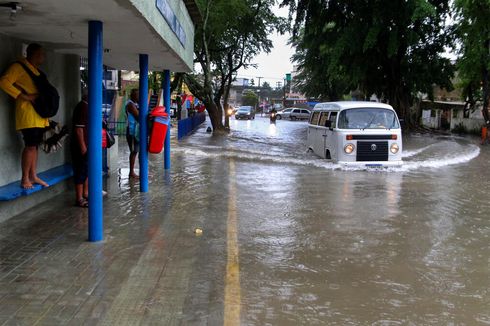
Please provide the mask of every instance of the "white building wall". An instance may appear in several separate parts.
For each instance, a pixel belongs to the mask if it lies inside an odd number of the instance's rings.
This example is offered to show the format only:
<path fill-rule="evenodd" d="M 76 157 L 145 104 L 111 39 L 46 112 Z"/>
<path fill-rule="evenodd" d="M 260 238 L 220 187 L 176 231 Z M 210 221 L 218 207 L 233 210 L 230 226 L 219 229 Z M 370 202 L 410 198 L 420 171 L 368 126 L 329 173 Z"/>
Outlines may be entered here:
<path fill-rule="evenodd" d="M 65 125 L 71 126 L 72 110 L 79 100 L 80 90 L 79 56 L 56 54 L 47 49 L 47 60 L 41 68 L 47 75 L 49 80 L 57 89 L 60 95 L 60 108 L 58 114 L 51 119 Z M 20 163 L 22 150 L 24 146 L 21 134 L 15 131 L 15 104 L 13 99 L 0 89 L 0 161 L 0 186 L 7 184 L 20 179 L 21 175 Z M 19 59 L 22 54 L 22 44 L 26 43 L 0 34 L 0 72 L 4 72 L 11 63 Z M 70 160 L 68 141 L 60 152 L 46 155 L 41 149 L 39 152 L 38 173 L 64 164 Z"/>

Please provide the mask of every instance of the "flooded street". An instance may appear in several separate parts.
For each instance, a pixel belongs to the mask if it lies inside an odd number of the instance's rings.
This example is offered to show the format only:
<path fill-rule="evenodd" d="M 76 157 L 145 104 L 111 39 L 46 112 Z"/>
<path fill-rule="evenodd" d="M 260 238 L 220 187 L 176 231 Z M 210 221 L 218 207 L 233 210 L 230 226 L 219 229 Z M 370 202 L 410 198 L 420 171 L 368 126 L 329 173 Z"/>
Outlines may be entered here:
<path fill-rule="evenodd" d="M 227 136 L 214 136 L 205 132 L 205 126 L 181 142 L 172 139 L 172 170 L 164 173 L 162 155 L 150 155 L 150 192 L 140 194 L 138 181 L 128 180 L 127 143 L 120 141 L 120 169 L 107 179 L 108 195 L 104 201 L 104 242 L 87 243 L 87 210 L 72 206 L 73 192 L 68 191 L 0 225 L 0 325 L 349 325 L 490 325 L 490 186 L 486 169 L 490 158 L 490 147 L 478 147 L 474 138 L 412 135 L 404 140 L 405 157 L 403 166 L 384 170 L 347 169 L 327 162 L 306 151 L 306 122 L 278 121 L 276 127 L 263 117 L 252 121 L 231 121 L 233 131 Z"/>
<path fill-rule="evenodd" d="M 217 165 L 230 177 L 206 185 L 207 191 L 222 193 L 225 208 L 228 200 L 236 204 L 236 212 L 241 298 L 241 324 L 249 325 L 490 325 L 490 232 L 489 201 L 490 187 L 487 170 L 490 154 L 487 148 L 480 149 L 475 139 L 454 137 L 413 135 L 404 139 L 404 166 L 381 171 L 345 169 L 318 158 L 306 151 L 306 122 L 278 121 L 276 127 L 264 118 L 257 117 L 255 121 L 231 121 L 232 132 L 230 137 L 213 137 L 202 130 L 174 147 L 175 163 L 183 173 L 202 175 Z"/>

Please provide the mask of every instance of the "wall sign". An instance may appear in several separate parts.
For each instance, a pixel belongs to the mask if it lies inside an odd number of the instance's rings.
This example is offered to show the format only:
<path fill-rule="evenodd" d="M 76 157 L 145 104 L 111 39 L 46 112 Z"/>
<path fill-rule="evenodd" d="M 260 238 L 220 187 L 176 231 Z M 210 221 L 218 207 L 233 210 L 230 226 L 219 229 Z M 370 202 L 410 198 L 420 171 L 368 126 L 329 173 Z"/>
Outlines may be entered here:
<path fill-rule="evenodd" d="M 175 14 L 168 1 L 169 0 L 156 0 L 156 6 L 159 11 L 172 30 L 179 40 L 181 44 L 185 47 L 186 39 L 186 35 L 184 30 L 181 24 L 178 20 Z"/>

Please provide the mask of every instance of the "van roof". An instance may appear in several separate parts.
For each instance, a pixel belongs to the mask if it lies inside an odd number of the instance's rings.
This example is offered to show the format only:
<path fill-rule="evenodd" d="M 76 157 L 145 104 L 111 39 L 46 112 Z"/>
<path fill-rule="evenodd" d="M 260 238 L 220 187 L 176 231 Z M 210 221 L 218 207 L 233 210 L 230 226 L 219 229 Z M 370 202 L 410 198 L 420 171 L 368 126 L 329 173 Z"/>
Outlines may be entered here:
<path fill-rule="evenodd" d="M 356 108 L 381 108 L 385 109 L 394 110 L 392 106 L 387 104 L 377 102 L 359 101 L 340 101 L 336 102 L 325 102 L 316 104 L 313 111 L 330 110 L 340 110 Z"/>

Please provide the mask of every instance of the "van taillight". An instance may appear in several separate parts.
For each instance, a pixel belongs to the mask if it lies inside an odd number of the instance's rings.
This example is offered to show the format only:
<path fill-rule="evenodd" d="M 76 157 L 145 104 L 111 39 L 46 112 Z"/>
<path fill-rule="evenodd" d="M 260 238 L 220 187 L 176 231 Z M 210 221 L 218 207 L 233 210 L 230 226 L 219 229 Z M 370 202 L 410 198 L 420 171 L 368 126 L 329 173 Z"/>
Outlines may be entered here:
<path fill-rule="evenodd" d="M 393 140 L 397 140 L 397 135 L 396 134 L 392 134 L 391 139 Z"/>
<path fill-rule="evenodd" d="M 353 140 L 353 135 L 346 135 L 346 140 Z"/>

